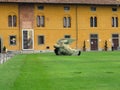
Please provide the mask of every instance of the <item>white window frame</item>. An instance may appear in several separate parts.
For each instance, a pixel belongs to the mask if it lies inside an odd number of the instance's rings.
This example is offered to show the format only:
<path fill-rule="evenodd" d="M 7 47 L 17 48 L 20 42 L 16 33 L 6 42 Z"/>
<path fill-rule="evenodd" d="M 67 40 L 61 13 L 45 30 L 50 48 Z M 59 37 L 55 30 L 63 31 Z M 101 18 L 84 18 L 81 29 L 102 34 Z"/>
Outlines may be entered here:
<path fill-rule="evenodd" d="M 34 50 L 34 30 L 32 29 L 22 29 L 22 50 Z M 24 49 L 24 47 L 23 42 L 24 44 L 23 37 L 23 32 L 25 31 L 32 31 L 32 36 L 33 44 L 33 48 L 31 49 Z"/>

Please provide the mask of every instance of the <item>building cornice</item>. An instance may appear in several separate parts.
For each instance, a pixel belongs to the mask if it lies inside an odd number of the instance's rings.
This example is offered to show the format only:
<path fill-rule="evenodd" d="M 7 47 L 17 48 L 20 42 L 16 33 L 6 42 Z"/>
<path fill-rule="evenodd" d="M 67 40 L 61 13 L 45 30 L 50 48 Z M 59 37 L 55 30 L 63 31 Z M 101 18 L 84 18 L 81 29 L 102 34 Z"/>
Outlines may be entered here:
<path fill-rule="evenodd" d="M 119 5 L 120 4 L 120 0 L 0 0 L 0 2 L 9 3 L 7 2 L 12 3 L 40 3 L 53 4 L 79 4 L 86 5 L 84 4 L 88 5 L 92 5 L 90 4 L 95 5 Z"/>

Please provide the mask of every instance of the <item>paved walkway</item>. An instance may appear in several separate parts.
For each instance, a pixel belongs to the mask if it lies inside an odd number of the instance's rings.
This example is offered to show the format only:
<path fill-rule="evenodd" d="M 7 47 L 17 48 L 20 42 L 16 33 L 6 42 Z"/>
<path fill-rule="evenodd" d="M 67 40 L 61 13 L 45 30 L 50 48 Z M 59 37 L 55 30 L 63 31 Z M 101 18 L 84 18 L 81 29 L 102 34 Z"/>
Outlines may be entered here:
<path fill-rule="evenodd" d="M 0 57 L 0 64 L 2 64 L 9 60 L 10 58 L 14 56 L 15 55 L 11 53 L 7 53 L 3 54 L 1 52 Z"/>

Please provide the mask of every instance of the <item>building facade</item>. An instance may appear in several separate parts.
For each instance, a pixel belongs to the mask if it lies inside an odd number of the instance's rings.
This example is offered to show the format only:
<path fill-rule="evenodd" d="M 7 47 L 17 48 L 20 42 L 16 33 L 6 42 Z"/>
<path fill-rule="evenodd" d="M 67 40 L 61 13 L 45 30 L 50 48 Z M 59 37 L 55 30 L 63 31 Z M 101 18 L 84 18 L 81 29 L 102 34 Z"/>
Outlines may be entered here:
<path fill-rule="evenodd" d="M 80 0 L 77 2 L 73 0 L 67 0 L 69 1 L 64 0 L 60 2 L 59 0 L 49 0 L 51 1 L 43 0 L 44 1 L 34 0 L 23 1 L 15 0 L 0 0 L 0 50 L 1 52 L 4 45 L 7 49 L 11 51 L 31 50 L 36 51 L 46 50 L 47 49 L 52 50 L 54 49 L 53 45 L 61 38 L 72 38 L 76 40 L 71 46 L 73 48 L 78 48 L 76 49 L 91 51 L 91 50 L 102 51 L 107 49 L 108 50 L 112 50 L 112 49 L 116 50 L 119 48 L 120 44 L 120 25 L 119 21 L 120 15 L 120 11 L 119 2 L 117 1 L 113 3 L 109 2 L 113 0 L 108 0 L 108 2 L 107 2 L 100 3 L 99 0 L 95 0 L 96 2 L 88 2 L 89 0 L 85 2 L 79 2 Z"/>

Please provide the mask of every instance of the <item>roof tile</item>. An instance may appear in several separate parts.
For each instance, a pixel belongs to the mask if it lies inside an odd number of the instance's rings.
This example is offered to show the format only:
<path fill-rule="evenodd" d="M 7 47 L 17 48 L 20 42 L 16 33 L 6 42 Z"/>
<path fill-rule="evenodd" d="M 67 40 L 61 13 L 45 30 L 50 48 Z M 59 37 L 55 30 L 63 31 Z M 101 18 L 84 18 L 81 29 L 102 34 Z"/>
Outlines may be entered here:
<path fill-rule="evenodd" d="M 120 0 L 0 0 L 0 2 L 10 2 L 14 3 L 12 2 L 25 3 L 59 3 L 72 4 L 96 4 L 100 5 L 98 4 L 103 5 L 116 5 L 120 4 Z"/>

